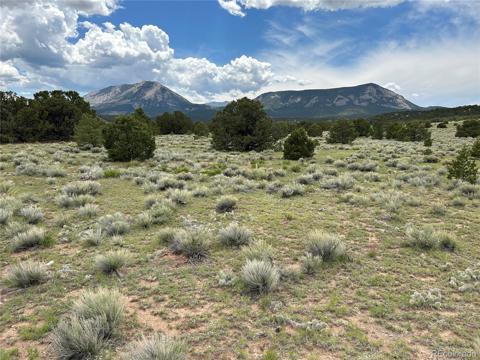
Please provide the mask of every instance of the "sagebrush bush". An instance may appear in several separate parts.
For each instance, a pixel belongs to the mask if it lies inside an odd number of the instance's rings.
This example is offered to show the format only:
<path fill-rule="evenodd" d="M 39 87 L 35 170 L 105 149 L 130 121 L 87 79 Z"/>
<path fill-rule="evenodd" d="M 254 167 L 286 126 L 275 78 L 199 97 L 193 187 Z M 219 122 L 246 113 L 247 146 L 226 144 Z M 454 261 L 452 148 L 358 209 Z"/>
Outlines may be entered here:
<path fill-rule="evenodd" d="M 174 211 L 173 210 L 172 205 L 164 201 L 156 204 L 149 209 L 148 212 L 152 218 L 153 224 L 164 224 L 168 222 L 173 216 Z"/>
<path fill-rule="evenodd" d="M 101 191 L 101 187 L 100 183 L 93 181 L 77 181 L 68 184 L 63 187 L 63 193 L 69 196 L 80 195 L 87 195 L 85 194 L 93 195 L 98 195 Z"/>
<path fill-rule="evenodd" d="M 36 224 L 41 221 L 43 220 L 44 216 L 42 211 L 37 206 L 31 205 L 32 206 L 25 207 L 20 210 L 20 216 L 21 216 L 30 224 Z"/>
<path fill-rule="evenodd" d="M 181 205 L 186 205 L 190 200 L 191 196 L 191 192 L 186 190 L 176 189 L 170 189 L 167 194 L 167 198 L 171 200 L 175 203 Z"/>
<path fill-rule="evenodd" d="M 102 333 L 106 339 L 107 338 L 115 334 L 119 326 L 125 317 L 126 309 L 120 294 L 118 290 L 105 288 L 101 288 L 97 289 L 84 291 L 76 302 L 72 305 L 72 314 L 81 319 L 93 319 L 98 318 L 102 319 Z"/>
<path fill-rule="evenodd" d="M 37 262 L 29 261 L 24 261 L 11 266 L 6 275 L 4 279 L 5 284 L 10 287 L 20 288 L 24 288 L 44 282 L 47 278 L 47 273 L 45 264 Z"/>
<path fill-rule="evenodd" d="M 435 230 L 433 226 L 429 224 L 419 227 L 415 227 L 409 224 L 406 229 L 406 244 L 407 246 L 421 249 L 425 250 L 429 250 L 439 248 L 450 251 L 454 251 L 457 247 L 456 241 L 453 236 L 443 231 L 439 231 Z"/>
<path fill-rule="evenodd" d="M 59 323 L 52 333 L 51 342 L 52 347 L 58 358 L 63 359 L 87 359 L 96 357 L 107 344 L 108 340 L 117 333 L 119 327 L 124 318 L 126 310 L 124 304 L 118 291 L 104 288 L 88 291 L 84 291 L 73 305 L 70 313 L 62 320 Z"/>
<path fill-rule="evenodd" d="M 252 236 L 250 230 L 245 227 L 239 225 L 235 223 L 232 223 L 226 227 L 220 230 L 218 236 L 219 240 L 224 246 L 235 247 L 246 245 L 250 242 Z"/>
<path fill-rule="evenodd" d="M 127 265 L 130 259 L 130 254 L 124 250 L 117 250 L 115 251 L 110 251 L 104 254 L 98 255 L 95 259 L 95 269 L 106 274 L 116 273 L 118 276 L 118 270 L 124 266 Z"/>
<path fill-rule="evenodd" d="M 0 194 L 6 194 L 12 189 L 14 185 L 13 181 L 1 181 L 0 184 Z"/>
<path fill-rule="evenodd" d="M 125 360 L 187 360 L 186 348 L 185 344 L 181 341 L 168 337 L 162 334 L 154 334 L 153 336 L 148 338 L 144 337 L 140 340 L 135 342 L 129 346 L 127 352 L 121 357 Z"/>
<path fill-rule="evenodd" d="M 281 197 L 283 198 L 287 198 L 295 196 L 302 196 L 305 192 L 305 187 L 302 185 L 297 183 L 293 183 L 288 185 L 283 186 L 280 190 Z"/>
<path fill-rule="evenodd" d="M 317 256 L 307 252 L 303 258 L 302 259 L 302 267 L 303 271 L 307 274 L 312 274 L 316 273 L 321 266 L 323 262 L 322 258 L 321 256 Z"/>
<path fill-rule="evenodd" d="M 232 211 L 236 208 L 238 200 L 234 197 L 230 196 L 222 196 L 217 202 L 216 207 L 216 211 L 220 213 L 230 212 Z"/>
<path fill-rule="evenodd" d="M 130 229 L 130 224 L 127 217 L 123 213 L 116 212 L 116 213 L 109 215 L 102 216 L 98 221 L 98 225 L 102 232 L 109 236 L 120 235 L 127 233 Z"/>
<path fill-rule="evenodd" d="M 173 242 L 176 236 L 181 236 L 177 234 L 181 233 L 179 232 L 184 232 L 185 230 L 177 228 L 173 228 L 167 227 L 162 229 L 161 229 L 157 232 L 156 236 L 157 242 L 161 245 L 171 245 Z"/>
<path fill-rule="evenodd" d="M 82 233 L 81 237 L 85 244 L 85 245 L 90 246 L 99 246 L 102 242 L 104 239 L 104 235 L 101 228 L 97 226 L 97 227 L 90 229 L 88 229 Z"/>
<path fill-rule="evenodd" d="M 25 231 L 17 234 L 13 237 L 11 241 L 11 245 L 12 251 L 16 252 L 30 248 L 38 246 L 50 246 L 53 240 L 51 238 L 43 228 L 31 227 Z"/>
<path fill-rule="evenodd" d="M 209 235 L 205 232 L 201 230 L 191 230 L 193 231 L 177 232 L 172 242 L 171 247 L 174 252 L 179 253 L 191 260 L 201 260 L 205 258 L 208 254 L 209 250 Z"/>
<path fill-rule="evenodd" d="M 273 247 L 263 240 L 259 240 L 252 243 L 247 246 L 242 247 L 242 252 L 246 259 L 251 260 L 261 260 L 268 261 L 272 262 L 273 260 L 274 251 Z"/>
<path fill-rule="evenodd" d="M 308 246 L 307 251 L 314 256 L 318 256 L 325 262 L 338 260 L 344 258 L 346 255 L 346 250 L 345 246 L 339 237 L 335 234 L 314 230 L 307 235 L 307 240 Z"/>
<path fill-rule="evenodd" d="M 153 223 L 153 217 L 150 213 L 149 211 L 144 211 L 137 216 L 137 224 L 141 227 L 145 228 L 149 228 Z"/>
<path fill-rule="evenodd" d="M 13 214 L 11 210 L 3 208 L 0 208 L 0 225 L 4 225 L 8 223 Z"/>
<path fill-rule="evenodd" d="M 261 294 L 270 292 L 277 287 L 280 279 L 280 274 L 278 270 L 270 261 L 260 260 L 247 260 L 246 264 L 242 267 L 241 274 L 242 279 L 249 291 L 255 292 Z"/>
<path fill-rule="evenodd" d="M 58 359 L 66 360 L 75 359 L 92 359 L 99 355 L 102 349 L 107 345 L 103 335 L 103 318 L 83 319 L 73 315 L 69 315 L 60 321 L 52 333 L 51 338 L 51 346 L 53 351 Z"/>
<path fill-rule="evenodd" d="M 78 215 L 81 217 L 93 217 L 97 215 L 98 207 L 98 205 L 92 204 L 85 204 L 85 205 L 78 208 Z"/>

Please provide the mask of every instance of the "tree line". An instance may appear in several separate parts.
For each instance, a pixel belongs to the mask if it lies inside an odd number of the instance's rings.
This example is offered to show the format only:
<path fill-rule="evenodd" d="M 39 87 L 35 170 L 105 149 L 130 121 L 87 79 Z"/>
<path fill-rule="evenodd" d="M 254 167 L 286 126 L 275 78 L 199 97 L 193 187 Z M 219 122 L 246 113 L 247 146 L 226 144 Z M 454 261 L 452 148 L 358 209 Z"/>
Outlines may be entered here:
<path fill-rule="evenodd" d="M 194 134 L 198 136 L 211 136 L 213 148 L 223 151 L 260 151 L 271 148 L 281 140 L 283 149 L 287 151 L 285 158 L 289 159 L 312 156 L 315 143 L 310 137 L 319 137 L 328 130 L 327 143 L 351 144 L 357 137 L 371 137 L 375 139 L 392 139 L 400 141 L 423 141 L 425 146 L 431 146 L 431 122 L 419 121 L 381 121 L 377 119 L 361 119 L 324 122 L 300 121 L 273 121 L 268 115 L 260 102 L 246 98 L 233 101 L 217 112 L 210 123 L 196 122 L 180 111 L 162 114 L 151 120 L 141 108 L 131 114 L 118 116 L 108 121 L 98 118 L 89 104 L 75 91 L 40 91 L 34 95 L 33 99 L 27 99 L 12 92 L 0 92 L 0 142 L 65 141 L 74 140 L 82 147 L 105 146 L 112 160 L 125 161 L 136 159 L 143 160 L 153 156 L 155 145 L 154 135 L 179 134 Z M 467 120 L 457 127 L 456 136 L 471 136 L 475 137 L 480 135 L 480 120 Z M 437 127 L 446 127 L 446 122 L 438 123 Z"/>

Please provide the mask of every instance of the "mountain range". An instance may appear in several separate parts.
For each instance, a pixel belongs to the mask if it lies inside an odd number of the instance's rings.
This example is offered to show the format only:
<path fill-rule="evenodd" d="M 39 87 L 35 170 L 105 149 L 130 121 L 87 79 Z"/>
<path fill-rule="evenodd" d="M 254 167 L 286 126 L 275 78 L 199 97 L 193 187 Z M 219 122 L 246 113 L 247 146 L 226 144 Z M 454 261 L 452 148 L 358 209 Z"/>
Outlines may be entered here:
<path fill-rule="evenodd" d="M 409 101 L 402 96 L 390 90 L 373 83 L 369 83 L 356 86 L 329 89 L 295 90 L 269 92 L 259 95 L 256 99 L 263 103 L 265 109 L 272 118 L 299 119 L 307 119 L 367 117 L 390 112 L 418 110 L 425 109 Z M 84 97 L 96 111 L 99 115 L 110 116 L 134 112 L 136 108 L 141 107 L 150 116 L 156 116 L 165 112 L 182 111 L 195 120 L 208 120 L 212 118 L 215 112 L 222 108 L 226 103 L 195 104 L 156 81 L 143 81 L 135 84 L 125 84 L 106 88 L 88 93 Z"/>

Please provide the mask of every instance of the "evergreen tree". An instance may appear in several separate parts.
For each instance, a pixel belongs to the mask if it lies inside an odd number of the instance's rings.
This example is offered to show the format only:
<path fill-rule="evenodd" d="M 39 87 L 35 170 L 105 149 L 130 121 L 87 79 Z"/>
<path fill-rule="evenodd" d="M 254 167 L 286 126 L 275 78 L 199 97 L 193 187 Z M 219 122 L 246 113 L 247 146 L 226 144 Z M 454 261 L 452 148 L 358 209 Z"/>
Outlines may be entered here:
<path fill-rule="evenodd" d="M 471 150 L 467 147 L 463 147 L 459 152 L 456 158 L 451 162 L 447 165 L 448 173 L 448 178 L 454 178 L 463 180 L 469 182 L 473 184 L 476 182 L 478 170 L 475 160 L 471 156 Z"/>
<path fill-rule="evenodd" d="M 327 139 L 327 143 L 335 143 L 350 144 L 356 139 L 357 135 L 355 128 L 351 122 L 342 120 L 343 121 L 338 121 L 334 123 L 331 127 L 329 131 L 329 135 Z"/>
<path fill-rule="evenodd" d="M 84 114 L 75 128 L 74 133 L 74 140 L 78 146 L 82 146 L 89 145 L 96 147 L 101 146 L 103 142 L 103 123 L 101 120 L 90 114 Z"/>
<path fill-rule="evenodd" d="M 113 123 L 106 126 L 103 131 L 104 141 L 104 145 L 108 152 L 109 158 L 114 161 L 145 160 L 152 157 L 155 149 L 155 139 L 150 126 L 138 115 L 133 114 L 124 116 L 117 117 Z"/>
<path fill-rule="evenodd" d="M 306 132 L 303 128 L 298 128 L 289 135 L 285 141 L 284 146 L 284 159 L 293 160 L 297 160 L 301 158 L 308 158 L 312 157 L 314 153 L 315 145 L 314 141 L 309 138 Z"/>
<path fill-rule="evenodd" d="M 259 101 L 244 98 L 231 102 L 222 110 L 217 112 L 212 122 L 212 143 L 214 148 L 218 150 L 235 151 L 261 151 L 271 147 L 272 141 L 272 121 L 267 115 L 262 105 Z"/>

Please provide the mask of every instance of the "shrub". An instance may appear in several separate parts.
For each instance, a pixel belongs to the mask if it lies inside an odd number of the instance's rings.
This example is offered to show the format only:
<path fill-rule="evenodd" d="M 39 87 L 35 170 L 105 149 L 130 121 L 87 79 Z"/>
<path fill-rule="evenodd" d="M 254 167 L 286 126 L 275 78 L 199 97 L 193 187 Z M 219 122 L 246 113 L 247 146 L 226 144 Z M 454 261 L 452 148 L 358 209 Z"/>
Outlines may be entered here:
<path fill-rule="evenodd" d="M 458 137 L 479 137 L 480 135 L 480 120 L 465 120 L 462 124 L 458 126 L 456 132 L 455 136 Z"/>
<path fill-rule="evenodd" d="M 75 127 L 74 132 L 74 140 L 80 148 L 87 145 L 97 147 L 103 145 L 103 137 L 102 133 L 103 127 L 103 122 L 99 119 L 92 115 L 88 114 L 83 114 L 80 120 Z"/>
<path fill-rule="evenodd" d="M 304 256 L 302 260 L 303 260 L 302 266 L 303 270 L 306 274 L 312 274 L 316 273 L 321 266 L 323 262 L 322 257 L 313 255 L 313 254 L 307 252 L 305 256 Z"/>
<path fill-rule="evenodd" d="M 228 227 L 220 230 L 218 237 L 221 243 L 225 246 L 234 247 L 238 247 L 244 245 L 248 245 L 251 239 L 251 234 L 250 230 L 235 223 L 231 223 Z"/>
<path fill-rule="evenodd" d="M 338 260 L 344 258 L 346 254 L 345 246 L 338 236 L 334 234 L 314 230 L 308 234 L 307 238 L 308 244 L 308 252 L 314 256 L 318 256 L 325 262 Z"/>
<path fill-rule="evenodd" d="M 246 259 L 251 260 L 260 260 L 273 262 L 273 256 L 274 252 L 273 247 L 263 240 L 259 240 L 242 248 L 242 252 Z"/>
<path fill-rule="evenodd" d="M 347 190 L 352 188 L 355 182 L 355 180 L 352 176 L 348 175 L 341 175 L 341 176 L 324 180 L 321 184 L 321 187 L 325 189 L 335 189 L 339 191 L 343 190 Z"/>
<path fill-rule="evenodd" d="M 174 228 L 166 227 L 167 228 L 160 229 L 157 233 L 156 238 L 158 243 L 164 245 L 164 244 L 171 245 L 176 237 L 177 236 L 182 236 L 180 235 L 176 235 L 183 231 L 184 233 L 184 230 L 178 228 Z"/>
<path fill-rule="evenodd" d="M 171 189 L 167 194 L 168 199 L 172 200 L 175 203 L 181 205 L 186 205 L 189 201 L 191 197 L 191 193 L 189 191 L 185 190 L 175 189 Z"/>
<path fill-rule="evenodd" d="M 149 228 L 153 223 L 153 218 L 149 211 L 144 211 L 137 216 L 137 222 L 139 226 L 145 228 Z"/>
<path fill-rule="evenodd" d="M 261 151 L 271 147 L 272 141 L 272 121 L 267 115 L 260 101 L 243 98 L 238 100 L 230 102 L 223 110 L 217 112 L 212 121 L 211 129 L 212 131 L 212 141 L 213 147 L 217 150 L 232 151 Z"/>
<path fill-rule="evenodd" d="M 204 231 L 198 230 L 192 230 L 194 231 L 182 232 L 178 232 L 175 236 L 171 245 L 171 247 L 174 252 L 182 254 L 191 260 L 201 260 L 207 256 L 208 254 L 209 243 L 208 236 Z"/>
<path fill-rule="evenodd" d="M 118 327 L 124 318 L 125 312 L 125 306 L 118 291 L 114 289 L 102 288 L 83 292 L 74 304 L 72 308 L 72 313 L 80 319 L 88 319 L 101 318 L 103 323 L 102 326 L 102 334 L 107 338 L 115 334 Z"/>
<path fill-rule="evenodd" d="M 329 135 L 327 139 L 327 143 L 334 143 L 351 144 L 355 140 L 358 135 L 352 122 L 340 120 L 335 122 L 329 129 Z"/>
<path fill-rule="evenodd" d="M 305 187 L 303 185 L 296 183 L 291 183 L 293 184 L 283 186 L 280 191 L 281 197 L 283 198 L 287 198 L 295 196 L 301 196 L 303 195 L 305 191 Z"/>
<path fill-rule="evenodd" d="M 88 194 L 91 195 L 98 195 L 101 191 L 101 186 L 98 182 L 92 181 L 78 181 L 67 184 L 63 188 L 63 193 L 71 197 L 75 196 Z"/>
<path fill-rule="evenodd" d="M 106 215 L 100 218 L 98 222 L 99 227 L 103 233 L 109 236 L 120 235 L 127 233 L 130 229 L 130 225 L 126 216 L 118 212 L 111 215 Z"/>
<path fill-rule="evenodd" d="M 147 119 L 142 118 L 136 114 L 121 116 L 116 119 L 113 123 L 106 126 L 103 133 L 105 141 L 104 145 L 108 152 L 109 158 L 114 161 L 146 160 L 153 156 L 155 148 L 155 139 Z"/>
<path fill-rule="evenodd" d="M 82 234 L 82 238 L 86 245 L 91 246 L 96 246 L 100 245 L 104 238 L 102 230 L 100 227 L 95 227 L 97 228 L 85 230 Z"/>
<path fill-rule="evenodd" d="M 409 301 L 410 305 L 417 307 L 426 307 L 441 308 L 441 302 L 442 298 L 441 293 L 439 289 L 430 289 L 430 290 L 422 292 L 415 291 L 411 296 Z"/>
<path fill-rule="evenodd" d="M 435 231 L 432 225 L 424 225 L 421 227 L 413 227 L 412 225 L 408 225 L 406 231 L 407 240 L 406 245 L 412 247 L 427 250 L 438 248 L 449 251 L 454 251 L 457 247 L 455 239 L 449 234 L 443 231 Z"/>
<path fill-rule="evenodd" d="M 176 340 L 160 334 L 156 334 L 149 338 L 144 338 L 130 345 L 127 353 L 123 355 L 123 360 L 187 360 L 186 347 L 183 342 Z"/>
<path fill-rule="evenodd" d="M 270 292 L 277 287 L 280 279 L 280 274 L 278 270 L 271 262 L 262 260 L 247 260 L 246 264 L 242 268 L 241 273 L 242 279 L 246 286 L 250 291 L 262 294 Z"/>
<path fill-rule="evenodd" d="M 470 150 L 470 155 L 475 158 L 480 159 L 480 137 L 478 137 L 473 144 Z"/>
<path fill-rule="evenodd" d="M 95 266 L 96 270 L 104 273 L 109 274 L 114 273 L 118 275 L 118 270 L 127 264 L 130 258 L 129 254 L 123 250 L 119 250 L 115 251 L 110 251 L 103 255 L 98 255 L 95 259 Z"/>
<path fill-rule="evenodd" d="M 0 182 L 0 194 L 6 194 L 11 190 L 14 185 L 15 184 L 11 181 L 4 181 Z"/>
<path fill-rule="evenodd" d="M 20 215 L 25 218 L 28 223 L 31 224 L 35 224 L 43 220 L 44 216 L 42 212 L 38 207 L 34 206 L 27 206 L 29 207 L 22 208 L 20 211 Z"/>
<path fill-rule="evenodd" d="M 85 204 L 85 205 L 80 207 L 78 210 L 78 215 L 81 217 L 93 217 L 97 215 L 98 207 L 98 205 L 92 204 Z"/>
<path fill-rule="evenodd" d="M 231 212 L 232 211 L 236 208 L 237 204 L 237 200 L 235 197 L 229 196 L 222 196 L 217 202 L 216 207 L 216 211 L 219 213 Z"/>
<path fill-rule="evenodd" d="M 14 236 L 11 242 L 12 251 L 16 252 L 37 246 L 46 246 L 51 245 L 52 239 L 49 237 L 44 229 L 35 227 L 32 227 L 25 231 L 19 233 Z"/>
<path fill-rule="evenodd" d="M 81 319 L 75 316 L 69 316 L 59 322 L 54 330 L 51 337 L 51 346 L 58 359 L 88 359 L 95 358 L 102 350 L 106 344 L 102 332 L 102 324 L 103 322 L 101 318 L 85 319 Z"/>
<path fill-rule="evenodd" d="M 8 271 L 5 277 L 4 281 L 8 287 L 24 288 L 44 282 L 47 278 L 47 274 L 45 265 L 41 263 L 30 261 L 24 261 L 12 266 Z"/>
<path fill-rule="evenodd" d="M 172 218 L 173 214 L 173 210 L 171 206 L 166 202 L 160 202 L 155 205 L 148 211 L 151 217 L 154 224 L 163 224 L 167 222 Z"/>
<path fill-rule="evenodd" d="M 12 215 L 12 211 L 8 209 L 2 208 L 0 208 L 0 225 L 4 225 L 7 224 L 10 219 Z"/>
<path fill-rule="evenodd" d="M 459 152 L 454 160 L 447 165 L 448 175 L 449 180 L 450 178 L 460 179 L 469 182 L 473 184 L 476 182 L 478 170 L 475 160 L 470 156 L 470 151 L 467 147 L 463 147 Z"/>
<path fill-rule="evenodd" d="M 57 325 L 52 334 L 52 347 L 54 351 L 60 359 L 86 359 L 94 357 L 104 348 L 108 340 L 115 335 L 118 328 L 123 320 L 125 312 L 125 307 L 117 290 L 103 289 L 102 288 L 91 291 L 85 291 L 74 304 L 70 314 Z"/>
<path fill-rule="evenodd" d="M 284 146 L 283 155 L 284 159 L 295 160 L 302 158 L 310 158 L 314 155 L 315 143 L 308 136 L 306 132 L 303 128 L 298 128 L 289 135 L 285 141 Z"/>

